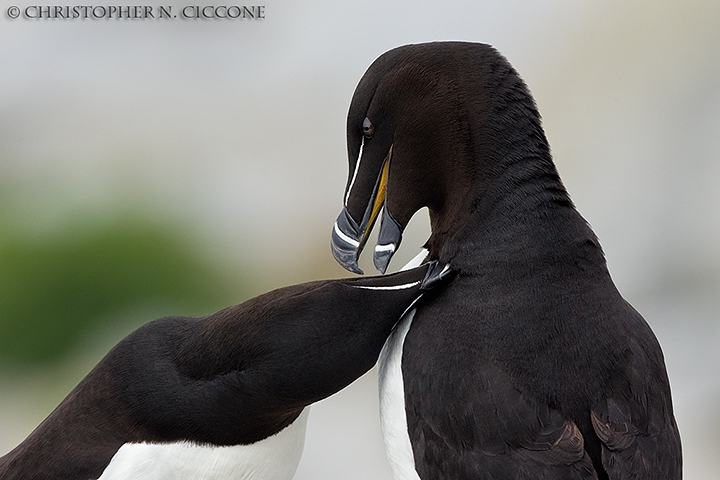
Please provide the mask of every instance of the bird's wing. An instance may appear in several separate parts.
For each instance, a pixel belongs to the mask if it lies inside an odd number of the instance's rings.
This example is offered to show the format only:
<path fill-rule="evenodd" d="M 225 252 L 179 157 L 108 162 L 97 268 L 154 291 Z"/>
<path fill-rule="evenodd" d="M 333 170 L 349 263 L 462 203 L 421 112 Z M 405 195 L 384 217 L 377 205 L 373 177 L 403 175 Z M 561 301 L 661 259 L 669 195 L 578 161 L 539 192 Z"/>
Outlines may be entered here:
<path fill-rule="evenodd" d="M 421 380 L 419 376 L 413 376 L 406 385 L 410 391 L 406 393 L 409 433 L 413 441 L 416 469 L 423 480 L 446 478 L 528 479 L 539 480 L 564 479 L 598 479 L 591 460 L 584 449 L 584 439 L 577 425 L 546 404 L 534 401 L 512 386 L 510 379 L 501 369 L 489 363 L 473 369 L 471 382 L 464 381 L 463 375 L 444 375 L 431 387 L 432 395 L 413 395 L 412 379 Z M 474 388 L 473 395 L 468 394 L 472 384 Z"/>
<path fill-rule="evenodd" d="M 619 480 L 641 478 L 680 478 L 682 467 L 679 439 L 673 418 L 660 422 L 658 417 L 654 416 L 639 418 L 631 412 L 630 403 L 610 398 L 602 406 L 591 411 L 591 420 L 595 431 L 602 443 L 602 462 L 611 480 Z M 632 402 L 634 408 L 641 404 Z"/>
<path fill-rule="evenodd" d="M 634 389 L 637 385 L 632 385 L 633 376 L 639 381 L 638 375 L 630 375 L 630 387 L 623 392 L 629 395 L 629 399 L 619 393 L 601 402 L 590 412 L 593 427 L 602 444 L 602 462 L 611 480 L 620 480 L 640 478 L 658 478 L 669 479 L 682 478 L 682 460 L 679 434 L 669 405 L 664 404 L 663 399 L 669 398 L 669 392 L 665 395 L 655 391 L 659 386 Z"/>
<path fill-rule="evenodd" d="M 615 381 L 607 396 L 592 406 L 590 416 L 595 432 L 602 443 L 602 462 L 610 480 L 642 479 L 680 479 L 682 475 L 682 463 L 681 444 L 678 430 L 673 414 L 670 389 L 660 346 L 650 328 L 638 313 L 628 306 L 630 312 L 623 320 L 623 328 L 627 329 L 625 353 L 626 361 L 620 366 L 621 372 L 615 375 Z"/>

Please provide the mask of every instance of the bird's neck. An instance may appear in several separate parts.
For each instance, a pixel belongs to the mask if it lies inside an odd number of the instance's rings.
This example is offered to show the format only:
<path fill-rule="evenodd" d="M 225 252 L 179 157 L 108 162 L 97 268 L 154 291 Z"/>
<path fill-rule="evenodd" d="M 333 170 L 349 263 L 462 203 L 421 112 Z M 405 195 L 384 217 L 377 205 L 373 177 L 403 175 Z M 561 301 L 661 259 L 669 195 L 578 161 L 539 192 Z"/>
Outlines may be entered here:
<path fill-rule="evenodd" d="M 495 118 L 484 119 L 483 125 L 492 125 L 494 129 L 476 132 L 475 139 L 483 148 L 475 148 L 473 161 L 464 163 L 474 166 L 473 170 L 463 173 L 475 179 L 465 191 L 446 190 L 449 194 L 440 209 L 430 211 L 432 233 L 427 245 L 431 257 L 450 263 L 455 270 L 471 273 L 486 271 L 491 264 L 502 270 L 511 267 L 505 262 L 537 263 L 539 255 L 546 256 L 547 263 L 572 262 L 580 257 L 599 268 L 605 269 L 604 257 L 594 234 L 575 208 L 559 177 L 538 117 L 527 113 L 535 108 L 530 98 L 530 104 L 512 105 Z"/>
<path fill-rule="evenodd" d="M 580 262 L 596 269 L 605 270 L 605 260 L 600 246 L 592 230 L 566 197 L 561 196 L 553 187 L 545 186 L 540 178 L 538 183 L 525 185 L 515 184 L 513 192 L 495 199 L 487 196 L 469 201 L 476 204 L 457 220 L 457 230 L 445 231 L 437 227 L 447 220 L 439 216 L 434 216 L 432 234 L 427 246 L 431 257 L 450 264 L 458 272 L 475 275 L 496 270 L 504 275 L 508 272 L 524 272 L 529 265 L 552 265 L 571 264 Z"/>
<path fill-rule="evenodd" d="M 537 265 L 538 256 L 549 256 L 544 261 L 551 263 L 582 260 L 601 268 L 606 268 L 602 252 L 592 231 L 574 207 L 558 175 L 534 100 L 523 81 L 506 61 L 499 58 L 483 76 L 483 81 L 473 86 L 479 98 L 460 117 L 467 149 L 462 152 L 463 158 L 454 157 L 451 163 L 455 169 L 439 186 L 445 199 L 430 209 L 432 233 L 427 245 L 431 257 L 450 263 L 456 271 L 476 272 L 487 269 L 489 265 L 512 261 Z M 508 269 L 509 265 L 503 265 L 498 269 Z"/>

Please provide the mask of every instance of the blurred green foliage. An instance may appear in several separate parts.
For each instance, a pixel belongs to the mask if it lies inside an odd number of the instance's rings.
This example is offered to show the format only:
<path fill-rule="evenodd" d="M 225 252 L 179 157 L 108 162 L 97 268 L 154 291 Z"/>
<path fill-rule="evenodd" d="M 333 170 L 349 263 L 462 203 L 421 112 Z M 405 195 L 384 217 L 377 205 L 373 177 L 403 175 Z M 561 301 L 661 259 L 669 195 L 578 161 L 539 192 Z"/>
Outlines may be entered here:
<path fill-rule="evenodd" d="M 78 229 L 40 239 L 31 239 L 6 234 L 0 237 L 0 363 L 11 367 L 43 364 L 58 360 L 76 346 L 81 336 L 104 322 L 119 318 L 131 312 L 160 306 L 164 315 L 207 314 L 237 300 L 237 282 L 228 281 L 228 274 L 209 263 L 178 229 L 150 223 L 146 220 L 126 217 L 116 221 L 89 228 Z M 153 318 L 137 319 L 138 325 Z"/>

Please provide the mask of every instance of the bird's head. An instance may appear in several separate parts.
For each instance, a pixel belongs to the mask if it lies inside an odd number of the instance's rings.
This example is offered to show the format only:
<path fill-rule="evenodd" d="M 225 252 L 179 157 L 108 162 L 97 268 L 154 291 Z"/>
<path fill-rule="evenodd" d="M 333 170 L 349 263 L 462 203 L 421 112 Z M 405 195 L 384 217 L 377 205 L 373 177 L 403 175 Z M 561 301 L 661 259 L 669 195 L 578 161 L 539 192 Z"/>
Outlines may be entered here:
<path fill-rule="evenodd" d="M 467 86 L 458 84 L 457 70 L 464 70 L 462 44 L 426 44 L 401 47 L 385 53 L 372 64 L 358 84 L 350 106 L 347 121 L 347 140 L 349 163 L 349 173 L 344 196 L 344 206 L 333 228 L 332 251 L 337 261 L 346 269 L 359 274 L 358 259 L 377 218 L 381 218 L 380 228 L 374 252 L 374 266 L 383 274 L 400 244 L 403 231 L 414 213 L 425 206 L 429 208 L 433 236 L 442 235 L 444 226 L 460 209 L 466 194 L 474 182 L 474 167 L 469 143 L 470 126 L 466 116 L 465 93 Z"/>

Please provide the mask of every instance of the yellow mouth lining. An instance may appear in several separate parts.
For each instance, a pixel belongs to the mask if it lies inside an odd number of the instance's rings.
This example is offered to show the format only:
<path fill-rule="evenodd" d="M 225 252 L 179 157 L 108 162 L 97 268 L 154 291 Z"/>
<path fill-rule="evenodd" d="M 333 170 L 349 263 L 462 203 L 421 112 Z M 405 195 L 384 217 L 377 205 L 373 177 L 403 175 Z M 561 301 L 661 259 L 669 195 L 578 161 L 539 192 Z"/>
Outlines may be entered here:
<path fill-rule="evenodd" d="M 362 237 L 360 244 L 364 245 L 371 231 L 375 221 L 384 203 L 386 195 L 387 182 L 389 173 L 389 163 L 392 153 L 392 144 L 384 161 L 381 171 L 380 179 L 377 192 L 368 223 Z"/>

